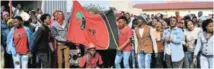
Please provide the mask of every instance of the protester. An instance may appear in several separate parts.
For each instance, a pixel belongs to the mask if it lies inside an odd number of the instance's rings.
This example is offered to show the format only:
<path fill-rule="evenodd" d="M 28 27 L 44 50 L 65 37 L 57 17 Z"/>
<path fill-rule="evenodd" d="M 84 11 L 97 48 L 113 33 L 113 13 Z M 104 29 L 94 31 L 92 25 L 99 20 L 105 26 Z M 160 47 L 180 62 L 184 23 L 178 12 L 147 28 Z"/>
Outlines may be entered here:
<path fill-rule="evenodd" d="M 168 28 L 167 19 L 164 20 L 162 19 L 160 20 L 159 20 L 162 25 L 162 29 L 164 29 L 162 31 L 167 28 Z"/>
<path fill-rule="evenodd" d="M 203 21 L 206 19 L 204 15 L 203 17 L 203 13 L 204 12 L 200 11 L 198 13 L 198 19 L 202 20 Z"/>
<path fill-rule="evenodd" d="M 57 19 L 57 14 L 59 10 L 54 10 L 52 16 L 51 20 L 51 24 L 49 25 L 52 25 Z"/>
<path fill-rule="evenodd" d="M 69 60 L 69 48 L 66 44 L 70 42 L 66 39 L 67 29 L 67 24 L 69 24 L 65 21 L 64 20 L 64 15 L 62 11 L 60 11 L 56 13 L 58 14 L 57 16 L 57 20 L 52 24 L 51 31 L 52 35 L 57 42 L 57 55 L 58 59 L 57 57 L 58 64 L 58 68 L 62 68 L 64 66 L 62 66 L 64 63 L 65 67 L 65 68 L 69 68 L 70 67 Z M 64 59 L 63 57 L 64 55 Z"/>
<path fill-rule="evenodd" d="M 192 68 L 193 53 L 195 48 L 196 43 L 196 39 L 198 38 L 201 31 L 201 29 L 196 27 L 194 23 L 192 22 L 194 21 L 188 20 L 185 24 L 185 25 L 187 29 L 185 29 L 184 34 L 185 40 L 184 41 L 184 45 L 187 49 L 186 50 L 188 51 L 185 52 L 185 56 L 187 56 L 186 60 L 187 59 L 188 59 L 188 63 L 186 64 L 188 64 L 188 68 Z"/>
<path fill-rule="evenodd" d="M 0 8 L 1 13 L 1 15 L 3 11 L 7 11 L 5 10 L 5 6 L 1 6 L 1 10 Z"/>
<path fill-rule="evenodd" d="M 137 65 L 136 61 L 135 52 L 135 45 L 137 45 L 137 43 L 135 42 L 138 42 L 134 40 L 136 40 L 136 36 L 134 35 L 136 35 L 135 31 L 135 27 L 136 29 L 138 25 L 137 20 L 138 19 L 133 19 L 132 22 L 132 34 L 131 43 L 132 49 L 131 56 L 132 64 L 132 68 L 136 68 L 136 63 Z"/>
<path fill-rule="evenodd" d="M 48 39 L 52 36 L 49 35 L 50 31 L 49 27 L 47 26 L 50 24 L 50 20 L 51 16 L 48 14 L 43 14 L 40 19 L 42 22 L 42 26 L 39 27 L 35 34 L 34 39 L 32 46 L 32 53 L 36 55 L 35 57 L 38 57 L 35 59 L 40 61 L 36 62 L 36 67 L 41 68 L 50 68 L 51 66 L 51 60 L 50 62 L 51 58 L 50 60 L 51 56 L 50 57 L 51 53 L 51 48 L 49 48 L 54 45 L 51 45 L 50 47 L 49 43 L 50 40 Z"/>
<path fill-rule="evenodd" d="M 15 27 L 12 28 L 8 34 L 7 41 L 7 53 L 11 54 L 13 58 L 14 66 L 16 68 L 28 68 L 28 60 L 30 57 L 32 39 L 31 35 L 32 37 L 32 33 L 29 28 L 26 27 L 22 25 L 23 21 L 21 17 L 20 16 L 16 16 L 14 19 L 14 23 Z"/>
<path fill-rule="evenodd" d="M 200 56 L 200 62 L 201 69 L 202 68 L 213 68 L 213 58 L 214 60 L 213 55 L 213 21 L 212 19 L 208 19 L 204 21 L 203 22 L 202 27 L 203 31 L 204 32 L 200 34 L 198 40 L 197 38 L 197 43 L 195 48 L 194 53 L 193 63 L 196 64 L 197 62 L 197 56 Z M 198 55 L 199 51 L 201 51 L 201 54 L 199 55 L 199 53 Z"/>
<path fill-rule="evenodd" d="M 151 56 L 153 52 L 154 49 L 154 53 L 157 54 L 157 45 L 155 39 L 154 33 L 154 29 L 151 27 L 147 25 L 147 22 L 145 18 L 141 16 L 139 16 L 137 21 L 139 25 L 135 30 L 137 38 L 138 44 L 135 50 L 136 50 L 138 60 L 138 64 L 139 68 L 150 68 L 151 60 L 152 62 Z"/>
<path fill-rule="evenodd" d="M 1 13 L 3 19 L 1 21 L 1 47 L 2 45 L 1 52 L 2 52 L 1 56 L 2 60 L 1 59 L 2 63 L 2 66 L 3 68 L 5 63 L 5 67 L 10 67 L 10 66 L 12 62 L 12 58 L 9 54 L 5 53 L 6 49 L 6 44 L 7 46 L 6 40 L 7 42 L 7 36 L 9 32 L 10 31 L 8 27 L 7 22 L 9 19 L 9 13 L 7 11 L 3 11 L 2 14 Z M 5 61 L 4 59 L 5 57 Z"/>
<path fill-rule="evenodd" d="M 198 26 L 198 21 L 196 16 L 193 16 L 192 20 L 195 25 Z"/>
<path fill-rule="evenodd" d="M 172 68 L 170 67 L 177 68 L 181 68 L 183 63 L 184 53 L 182 44 L 183 38 L 184 35 L 182 30 L 180 28 L 176 27 L 176 23 L 179 21 L 175 18 L 177 17 L 174 17 L 170 18 L 170 28 L 164 30 L 163 38 L 164 40 L 164 49 L 165 59 L 167 67 L 168 68 Z"/>
<path fill-rule="evenodd" d="M 179 14 L 179 11 L 176 11 L 175 14 L 178 21 L 179 23 L 182 18 Z"/>
<path fill-rule="evenodd" d="M 89 48 L 88 46 L 87 51 L 85 55 L 81 58 L 79 62 L 80 62 L 79 65 L 79 67 L 84 68 L 101 68 L 103 63 L 102 58 L 99 54 L 99 53 L 96 52 L 96 46 L 95 48 L 94 44 L 89 44 Z"/>
<path fill-rule="evenodd" d="M 30 21 L 27 26 L 34 32 L 38 30 L 38 28 L 42 25 L 36 15 L 36 12 L 34 11 L 32 11 L 30 17 Z M 30 24 L 29 25 L 29 23 L 30 23 Z"/>
<path fill-rule="evenodd" d="M 8 3 L 9 7 L 12 7 L 12 11 L 13 13 L 12 17 L 20 16 L 22 12 L 24 12 L 22 9 L 22 8 L 21 4 L 17 4 L 17 6 L 15 7 L 11 5 L 13 4 L 9 3 L 9 5 Z"/>
<path fill-rule="evenodd" d="M 130 13 L 126 12 L 128 13 L 125 13 L 125 16 L 128 20 L 128 25 L 131 21 L 131 17 Z"/>
<path fill-rule="evenodd" d="M 178 27 L 182 29 L 183 32 L 184 30 L 186 25 L 185 24 L 184 18 L 183 20 L 182 18 L 178 24 Z"/>
<path fill-rule="evenodd" d="M 155 39 L 157 44 L 157 48 L 158 54 L 156 60 L 156 66 L 154 67 L 159 68 L 163 68 L 163 49 L 164 51 L 163 44 L 163 40 L 162 39 L 163 33 L 162 29 L 163 31 L 162 24 L 159 22 L 157 22 L 155 29 L 154 36 L 155 34 Z"/>
<path fill-rule="evenodd" d="M 84 53 L 81 53 L 81 60 L 75 64 L 81 68 L 124 68 L 159 68 L 183 68 L 194 68 L 198 67 L 205 68 L 213 68 L 213 35 L 213 19 L 208 19 L 212 16 L 203 15 L 203 11 L 199 11 L 198 14 L 188 13 L 186 15 L 182 12 L 177 11 L 174 13 L 175 17 L 169 15 L 167 10 L 165 13 L 140 13 L 140 15 L 132 15 L 137 12 L 120 11 L 113 7 L 111 7 L 114 13 L 116 20 L 117 28 L 110 20 L 110 25 L 106 24 L 107 29 L 109 30 L 110 40 L 109 42 L 114 42 L 111 40 L 113 37 L 115 43 L 118 43 L 118 47 L 110 47 L 106 50 L 97 50 L 95 44 L 90 44 L 84 48 Z M 77 15 L 69 12 L 65 15 L 62 13 L 66 11 L 53 10 L 52 15 L 47 14 L 43 14 L 43 12 L 47 12 L 49 11 L 44 11 L 40 8 L 33 9 L 29 9 L 29 7 L 25 7 L 25 4 L 22 5 L 14 2 L 13 4 L 9 1 L 9 6 L 1 6 L 1 37 L 0 58 L 1 62 L 0 69 L 7 68 L 11 68 L 15 67 L 16 69 L 23 68 L 64 68 L 70 68 L 73 62 L 70 58 L 77 58 L 72 56 L 71 50 L 74 47 L 78 46 L 82 47 L 83 45 L 75 44 L 73 45 L 72 41 L 68 41 L 67 37 L 68 28 L 71 15 Z M 101 14 L 97 13 L 103 13 L 96 10 L 96 14 L 93 10 L 89 10 L 85 9 L 88 11 L 86 16 L 85 12 L 82 12 L 84 17 L 85 17 L 86 21 L 90 21 L 90 17 L 87 17 L 89 12 L 89 16 L 95 17 Z M 85 27 L 85 30 L 81 30 L 87 33 L 88 25 L 81 25 L 81 27 Z M 111 17 L 109 18 L 107 14 L 108 19 L 104 19 L 104 22 L 108 23 L 108 20 L 115 17 Z M 25 9 L 28 9 L 27 14 L 25 11 L 24 13 Z M 8 10 L 13 11 L 9 14 Z M 16 4 L 16 7 L 12 6 Z M 61 9 L 60 7 L 55 9 Z M 77 20 L 78 22 L 81 18 Z M 64 17 L 66 16 L 70 18 Z M 95 25 L 92 26 L 96 27 Z"/>
<path fill-rule="evenodd" d="M 3 39 L 2 37 L 3 40 L 1 40 L 5 42 L 1 44 L 5 47 L 6 47 L 6 39 L 8 38 L 6 38 L 9 31 L 7 24 L 7 22 L 9 19 L 9 13 L 5 11 L 2 13 L 2 17 L 3 19 L 1 21 L 1 27 L 2 35 Z"/>
<path fill-rule="evenodd" d="M 127 25 L 128 23 L 128 19 L 124 16 L 120 16 L 122 17 L 119 17 L 117 21 L 119 30 L 120 31 L 119 36 L 119 47 L 117 49 L 117 53 L 115 59 L 115 64 L 116 68 L 121 68 L 120 63 L 123 57 L 123 62 L 124 68 L 130 68 L 129 63 L 129 59 L 131 52 L 132 49 L 130 41 L 131 41 L 132 34 L 131 32 L 131 28 Z"/>
<path fill-rule="evenodd" d="M 189 68 L 189 64 L 188 57 L 186 54 L 187 50 L 187 46 L 185 46 L 185 39 L 182 41 L 183 47 L 183 51 L 185 52 L 184 59 L 183 68 Z M 182 32 L 186 33 L 185 32 L 186 28 L 185 25 L 186 27 L 185 22 L 190 20 L 188 19 L 183 19 L 179 22 L 178 27 L 182 29 Z M 185 38 L 185 36 L 183 37 Z M 184 35 L 185 35 L 185 34 L 184 33 Z"/>
<path fill-rule="evenodd" d="M 152 19 L 151 27 L 155 28 L 156 24 L 157 24 L 158 20 L 159 19 L 156 18 Z"/>
<path fill-rule="evenodd" d="M 202 28 L 202 24 L 203 22 L 200 18 L 198 21 L 198 27 Z"/>
<path fill-rule="evenodd" d="M 29 15 L 32 15 L 32 11 L 33 11 L 35 10 L 28 9 L 27 12 Z"/>
<path fill-rule="evenodd" d="M 39 8 L 37 8 L 36 12 L 36 16 L 39 21 L 40 21 L 40 18 L 42 14 L 43 14 L 41 9 Z"/>
<path fill-rule="evenodd" d="M 148 21 L 152 20 L 151 19 L 149 14 L 145 15 L 147 16 L 146 20 Z"/>

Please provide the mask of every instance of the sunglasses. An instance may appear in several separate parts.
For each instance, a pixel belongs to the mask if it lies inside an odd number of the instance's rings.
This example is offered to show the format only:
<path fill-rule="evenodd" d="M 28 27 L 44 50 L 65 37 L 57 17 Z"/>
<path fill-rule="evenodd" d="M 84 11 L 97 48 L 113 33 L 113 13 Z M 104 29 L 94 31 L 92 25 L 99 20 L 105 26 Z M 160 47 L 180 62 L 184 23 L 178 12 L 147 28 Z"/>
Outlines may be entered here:
<path fill-rule="evenodd" d="M 184 22 L 179 22 L 180 24 L 184 24 Z"/>

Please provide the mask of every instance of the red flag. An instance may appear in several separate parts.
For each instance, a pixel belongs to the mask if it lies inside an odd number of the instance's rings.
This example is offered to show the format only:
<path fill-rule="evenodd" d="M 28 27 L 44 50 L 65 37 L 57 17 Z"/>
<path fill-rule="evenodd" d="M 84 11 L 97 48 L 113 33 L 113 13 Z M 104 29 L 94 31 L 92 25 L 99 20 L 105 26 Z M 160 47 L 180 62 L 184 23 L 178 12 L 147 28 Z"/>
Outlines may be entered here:
<path fill-rule="evenodd" d="M 88 13 L 79 3 L 78 1 L 73 1 L 73 8 L 71 17 L 68 30 L 67 39 L 75 43 L 82 44 L 86 46 L 88 46 L 89 43 L 93 43 L 99 51 L 100 50 L 105 50 L 109 48 L 110 44 L 111 40 L 110 42 L 111 36 L 109 35 L 113 35 L 112 28 L 110 32 L 109 29 L 109 27 L 107 26 L 105 22 L 106 22 L 100 14 L 93 15 Z M 116 39 L 115 40 L 115 44 L 117 44 L 117 43 Z M 116 23 L 114 21 L 114 23 L 116 27 Z M 113 38 L 117 38 L 117 36 L 115 37 Z"/>

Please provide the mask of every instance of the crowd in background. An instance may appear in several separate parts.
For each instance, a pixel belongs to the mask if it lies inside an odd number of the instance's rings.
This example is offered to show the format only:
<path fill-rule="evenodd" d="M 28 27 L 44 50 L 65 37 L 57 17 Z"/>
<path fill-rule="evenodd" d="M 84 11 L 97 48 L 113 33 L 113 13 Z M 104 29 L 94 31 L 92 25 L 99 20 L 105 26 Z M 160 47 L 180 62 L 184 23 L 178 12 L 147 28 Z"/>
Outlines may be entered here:
<path fill-rule="evenodd" d="M 179 16 L 179 11 L 175 12 L 176 16 L 172 16 L 168 17 L 162 14 L 152 15 L 151 16 L 145 13 L 140 15 L 133 15 L 125 11 L 121 12 L 117 12 L 115 8 L 110 8 L 114 10 L 117 24 L 119 32 L 119 41 L 118 45 L 120 46 L 116 49 L 115 61 L 111 61 L 115 64 L 108 67 L 122 68 L 120 67 L 127 68 L 213 68 L 213 17 L 207 18 L 204 16 L 202 11 L 198 11 L 197 17 L 196 14 L 187 15 L 183 17 Z M 31 10 L 25 12 L 21 8 L 21 4 L 19 4 L 15 7 L 12 7 L 12 16 L 8 11 L 1 8 L 1 61 L 1 68 L 12 68 L 10 67 L 19 68 L 63 68 L 61 67 L 69 68 L 71 67 L 70 62 L 70 47 L 79 45 L 67 40 L 66 37 L 69 20 L 63 12 L 59 10 L 54 10 L 52 15 L 48 14 L 42 13 L 41 9 Z M 103 58 L 109 58 L 107 57 L 102 57 L 96 50 L 94 44 L 89 44 L 90 46 L 82 50 L 85 50 L 83 54 L 78 54 L 75 59 L 80 58 L 77 67 L 86 68 L 103 68 L 105 64 L 103 64 Z"/>

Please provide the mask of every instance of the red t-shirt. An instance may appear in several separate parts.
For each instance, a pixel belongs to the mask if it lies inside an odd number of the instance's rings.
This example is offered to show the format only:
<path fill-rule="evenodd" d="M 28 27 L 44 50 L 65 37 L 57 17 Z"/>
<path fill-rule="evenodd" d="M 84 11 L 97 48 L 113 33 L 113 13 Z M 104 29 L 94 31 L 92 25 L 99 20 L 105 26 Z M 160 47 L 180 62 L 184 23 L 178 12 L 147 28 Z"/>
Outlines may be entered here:
<path fill-rule="evenodd" d="M 16 28 L 14 31 L 14 36 L 13 34 L 14 38 L 14 43 L 16 51 L 18 54 L 26 54 L 28 51 L 28 46 L 27 48 L 28 44 L 26 43 L 28 43 L 27 39 L 27 35 L 24 28 Z"/>
<path fill-rule="evenodd" d="M 99 65 L 103 64 L 102 57 L 98 53 L 96 53 L 95 57 L 91 57 L 89 54 L 84 56 L 80 59 L 80 63 L 79 64 L 80 67 L 84 67 L 86 65 L 86 68 L 94 68 L 97 67 Z M 86 57 L 88 57 L 86 58 Z M 89 58 L 87 59 L 87 58 Z"/>
<path fill-rule="evenodd" d="M 120 30 L 119 37 L 119 46 L 122 46 L 126 41 L 132 37 L 132 35 L 131 28 L 128 26 L 126 26 L 126 27 Z M 122 51 L 131 51 L 132 50 L 131 43 L 130 43 L 125 47 L 124 47 Z"/>
<path fill-rule="evenodd" d="M 182 18 L 183 17 L 179 16 L 177 18 L 178 22 L 180 22 Z"/>

